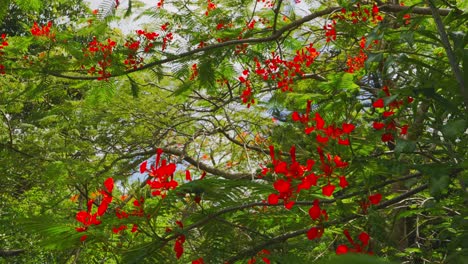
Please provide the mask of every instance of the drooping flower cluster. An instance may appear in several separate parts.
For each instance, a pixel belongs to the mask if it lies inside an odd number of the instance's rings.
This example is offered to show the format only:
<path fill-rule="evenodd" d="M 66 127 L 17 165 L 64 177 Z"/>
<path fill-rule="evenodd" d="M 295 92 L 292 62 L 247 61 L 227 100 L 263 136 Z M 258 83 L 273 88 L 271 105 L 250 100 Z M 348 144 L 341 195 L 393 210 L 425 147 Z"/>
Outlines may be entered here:
<path fill-rule="evenodd" d="M 186 239 L 185 235 L 181 234 L 176 238 L 174 246 L 174 250 L 176 254 L 176 258 L 179 259 L 182 255 L 184 251 L 183 244 L 184 244 Z M 181 228 L 179 229 L 183 229 L 183 225 L 181 221 L 176 221 L 176 224 Z"/>
<path fill-rule="evenodd" d="M 93 225 L 97 225 L 101 224 L 101 220 L 99 218 L 105 214 L 109 206 L 113 199 L 112 193 L 114 186 L 114 182 L 113 178 L 107 178 L 104 182 L 105 189 L 100 190 L 99 193 L 101 194 L 102 198 L 100 205 L 98 207 L 96 212 L 93 212 L 93 205 L 96 201 L 93 199 L 89 199 L 87 203 L 87 211 L 79 211 L 76 215 L 75 219 L 83 225 L 75 229 L 79 232 L 83 232 L 87 231 L 89 227 Z M 80 240 L 83 241 L 86 239 L 87 235 L 83 235 Z"/>
<path fill-rule="evenodd" d="M 140 173 L 150 172 L 148 173 L 152 178 L 147 181 L 147 185 L 151 188 L 153 196 L 160 196 L 161 198 L 165 198 L 167 191 L 175 189 L 178 185 L 178 182 L 174 180 L 174 175 L 176 168 L 176 163 L 169 163 L 165 160 L 161 160 L 162 149 L 157 149 L 156 156 L 156 161 L 154 165 L 155 166 L 151 165 L 148 171 L 147 165 L 147 161 L 144 161 L 140 166 Z"/>
<path fill-rule="evenodd" d="M 397 99 L 391 95 L 390 91 L 388 86 L 383 86 L 381 90 L 385 93 L 385 97 L 381 97 L 374 101 L 371 105 L 376 109 L 382 109 L 381 113 L 382 117 L 382 121 L 374 121 L 372 125 L 375 130 L 380 130 L 384 129 L 384 132 L 381 137 L 382 142 L 386 142 L 393 141 L 396 135 L 398 130 L 400 130 L 400 135 L 406 135 L 408 131 L 409 125 L 407 124 L 402 124 L 395 120 L 394 116 L 399 110 L 404 105 L 412 103 L 415 100 L 411 97 L 407 97 L 406 100 Z"/>
<path fill-rule="evenodd" d="M 117 44 L 117 43 L 109 38 L 105 41 L 101 42 L 95 37 L 93 37 L 93 40 L 89 42 L 87 48 L 83 49 L 84 56 L 89 58 L 93 60 L 97 60 L 97 65 L 91 66 L 88 70 L 88 74 L 93 74 L 98 73 L 98 80 L 107 80 L 112 74 L 107 70 L 112 64 L 112 54 Z M 83 64 L 81 68 L 86 68 Z"/>
<path fill-rule="evenodd" d="M 292 85 L 296 77 L 303 76 L 306 70 L 314 61 L 319 54 L 313 46 L 313 43 L 308 46 L 296 51 L 295 57 L 291 60 L 284 60 L 278 55 L 273 52 L 271 59 L 267 59 L 262 62 L 259 61 L 258 58 L 254 58 L 255 66 L 255 74 L 262 80 L 266 81 L 270 80 L 276 82 L 278 89 L 281 89 L 283 92 L 288 91 L 292 91 Z M 246 86 L 241 96 L 243 103 L 250 105 L 250 104 L 255 102 L 252 93 L 252 86 L 250 80 L 248 79 L 249 75 L 249 70 L 244 70 L 243 75 L 239 77 L 239 81 Z"/>
<path fill-rule="evenodd" d="M 305 125 L 304 132 L 308 135 L 314 132 L 316 141 L 322 145 L 327 145 L 330 139 L 336 140 L 338 144 L 343 145 L 349 145 L 350 143 L 349 139 L 344 137 L 348 135 L 356 128 L 353 124 L 347 123 L 343 123 L 341 127 L 337 127 L 333 124 L 327 126 L 324 120 L 321 115 L 317 111 L 312 118 L 310 114 L 311 109 L 311 105 L 312 101 L 308 100 L 305 114 L 299 114 L 296 110 L 292 114 L 292 120 L 301 123 Z"/>
<path fill-rule="evenodd" d="M 35 22 L 30 30 L 30 31 L 33 36 L 40 37 L 50 37 L 50 38 L 54 37 L 50 30 L 52 26 L 52 21 L 49 21 L 46 25 L 40 26 L 39 26 L 37 22 Z"/>

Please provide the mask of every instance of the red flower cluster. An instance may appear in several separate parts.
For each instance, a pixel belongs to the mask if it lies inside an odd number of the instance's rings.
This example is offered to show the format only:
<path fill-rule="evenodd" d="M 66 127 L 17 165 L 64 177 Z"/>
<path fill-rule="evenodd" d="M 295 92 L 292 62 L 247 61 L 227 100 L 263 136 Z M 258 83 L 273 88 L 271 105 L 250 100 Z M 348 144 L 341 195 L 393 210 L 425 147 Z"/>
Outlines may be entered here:
<path fill-rule="evenodd" d="M 380 193 L 376 193 L 376 194 L 371 195 L 368 197 L 368 201 L 361 201 L 360 204 L 362 211 L 363 214 L 367 214 L 368 207 L 369 208 L 371 205 L 375 205 L 379 204 L 382 198 L 382 196 Z"/>
<path fill-rule="evenodd" d="M 93 225 L 97 225 L 101 224 L 101 220 L 97 219 L 105 213 L 109 205 L 113 201 L 112 192 L 114 187 L 114 183 L 113 178 L 109 178 L 104 181 L 105 190 L 101 190 L 99 191 L 103 198 L 102 199 L 101 203 L 98 207 L 97 212 L 93 213 L 92 212 L 93 203 L 96 202 L 92 199 L 88 200 L 87 205 L 87 211 L 79 211 L 76 215 L 76 220 L 84 225 L 75 229 L 79 232 L 83 232 L 87 230 L 89 226 Z M 86 238 L 85 234 L 81 239 L 83 242 Z"/>
<path fill-rule="evenodd" d="M 157 149 L 156 156 L 156 160 L 155 165 L 150 167 L 150 170 L 147 169 L 147 161 L 144 161 L 140 166 L 140 173 L 149 172 L 149 175 L 154 178 L 147 181 L 147 185 L 152 189 L 152 196 L 161 196 L 161 198 L 165 198 L 168 190 L 174 189 L 178 186 L 178 182 L 173 179 L 174 173 L 176 169 L 176 163 L 169 163 L 168 164 L 166 160 L 162 160 L 160 165 L 160 158 L 162 153 L 162 149 Z"/>
<path fill-rule="evenodd" d="M 182 255 L 184 251 L 183 244 L 184 244 L 186 239 L 185 235 L 181 234 L 176 239 L 174 246 L 174 250 L 176 254 L 176 258 L 179 259 Z M 183 228 L 183 223 L 180 221 L 176 221 L 176 223 L 182 230 Z"/>
<path fill-rule="evenodd" d="M 400 108 L 406 104 L 412 103 L 415 100 L 411 97 L 407 97 L 405 103 L 405 100 L 401 100 L 394 99 L 386 105 L 385 104 L 384 98 L 379 98 L 371 104 L 375 109 L 381 108 L 383 109 L 382 118 L 386 121 L 382 122 L 374 121 L 372 127 L 377 130 L 381 130 L 385 128 L 385 132 L 383 133 L 381 138 L 382 142 L 394 141 L 394 136 L 397 131 L 397 127 L 400 131 L 400 135 L 406 135 L 409 127 L 408 123 L 403 125 L 397 123 L 392 117 Z M 387 97 L 385 98 L 390 98 L 391 94 L 387 85 L 381 88 Z"/>
<path fill-rule="evenodd" d="M 292 61 L 288 61 L 281 59 L 279 55 L 272 53 L 272 58 L 266 60 L 262 63 L 256 58 L 254 58 L 255 64 L 255 73 L 265 81 L 270 80 L 277 82 L 278 89 L 285 91 L 293 91 L 290 86 L 293 82 L 295 76 L 301 76 L 305 74 L 303 70 L 304 66 L 308 68 L 319 54 L 311 43 L 309 46 L 297 51 Z M 243 75 L 238 78 L 241 83 L 245 83 L 246 87 L 241 96 L 242 101 L 250 107 L 250 104 L 255 102 L 252 96 L 252 87 L 250 82 L 247 78 L 249 74 L 249 70 L 244 70 Z"/>
<path fill-rule="evenodd" d="M 350 143 L 348 138 L 344 138 L 345 135 L 348 135 L 354 130 L 355 126 L 353 124 L 345 123 L 342 124 L 341 128 L 334 125 L 335 124 L 326 126 L 326 124 L 324 120 L 319 113 L 315 112 L 315 117 L 312 118 L 310 115 L 311 107 L 311 102 L 312 101 L 308 100 L 305 114 L 300 114 L 296 111 L 292 113 L 292 120 L 294 121 L 304 123 L 305 127 L 304 133 L 309 134 L 315 131 L 316 139 L 319 144 L 325 145 L 328 143 L 330 138 L 337 140 L 338 144 L 343 145 L 349 145 Z"/>
<path fill-rule="evenodd" d="M 297 50 L 293 60 L 289 61 L 281 59 L 279 55 L 272 53 L 272 58 L 264 61 L 263 64 L 264 66 L 259 62 L 257 58 L 253 58 L 256 64 L 255 73 L 264 80 L 266 81 L 270 79 L 272 80 L 276 80 L 279 89 L 283 91 L 291 91 L 292 89 L 290 86 L 293 82 L 295 76 L 303 76 L 305 73 L 303 69 L 309 67 L 313 63 L 315 59 L 319 54 L 313 46 L 312 42 L 306 47 L 300 50 Z"/>
<path fill-rule="evenodd" d="M 403 16 L 403 20 L 405 25 L 409 25 L 411 21 L 411 15 L 409 14 L 404 14 Z M 404 2 L 400 2 L 400 6 L 405 6 Z"/>
<path fill-rule="evenodd" d="M 364 248 L 369 245 L 370 236 L 365 232 L 361 232 L 361 233 L 358 237 L 361 243 L 359 244 L 354 242 L 354 241 L 351 237 L 349 231 L 345 228 L 344 233 L 349 242 L 352 246 L 352 249 L 347 246 L 343 244 L 339 245 L 336 250 L 336 254 L 340 255 L 341 254 L 345 254 L 349 252 L 359 253 L 363 253 L 374 254 L 370 251 L 364 251 Z"/>
<path fill-rule="evenodd" d="M 191 70 L 192 71 L 191 75 L 189 79 L 191 80 L 195 80 L 195 79 L 198 75 L 199 74 L 197 65 L 196 63 L 192 65 Z"/>
<path fill-rule="evenodd" d="M 336 40 L 336 27 L 335 29 L 336 21 L 334 20 L 332 20 L 332 24 L 330 24 L 324 25 L 323 29 L 325 30 L 326 42 L 330 42 L 332 40 Z"/>
<path fill-rule="evenodd" d="M 216 9 L 217 7 L 215 3 L 214 3 L 210 0 L 208 0 L 207 4 L 207 8 L 205 14 L 205 16 L 207 16 L 210 14 L 208 13 Z"/>
<path fill-rule="evenodd" d="M 347 63 L 348 68 L 345 72 L 353 73 L 363 68 L 368 57 L 365 51 L 370 49 L 373 46 L 371 44 L 366 47 L 366 43 L 367 39 L 363 36 L 360 41 L 359 45 L 360 47 L 359 54 L 353 57 L 349 55 L 346 63 Z M 375 40 L 374 43 L 378 44 L 378 40 Z"/>
<path fill-rule="evenodd" d="M 47 37 L 51 37 L 55 36 L 52 34 L 51 36 L 50 31 L 51 26 L 52 28 L 52 21 L 50 21 L 46 24 L 48 25 L 43 25 L 41 28 L 35 21 L 30 31 L 31 32 L 33 36 L 39 37 L 42 36 Z"/>
<path fill-rule="evenodd" d="M 246 104 L 247 104 L 247 108 L 250 108 L 250 105 L 255 103 L 255 100 L 252 95 L 252 87 L 250 82 L 251 81 L 247 79 L 249 74 L 249 72 L 248 70 L 244 70 L 243 73 L 243 75 L 239 77 L 239 81 L 242 83 L 244 83 L 246 87 L 242 93 L 240 97 L 241 97 L 243 103 Z"/>
<path fill-rule="evenodd" d="M 96 57 L 98 60 L 98 66 L 92 66 L 88 71 L 89 74 L 94 74 L 97 72 L 99 75 L 98 80 L 106 80 L 112 75 L 106 70 L 111 66 L 112 60 L 112 55 L 113 51 L 116 46 L 116 42 L 109 38 L 104 42 L 99 42 L 96 37 L 93 37 L 93 40 L 89 43 L 87 48 L 83 49 L 85 57 L 89 57 L 91 58 Z M 81 67 L 84 68 L 84 65 Z"/>
<path fill-rule="evenodd" d="M 356 24 L 361 21 L 364 22 L 370 21 L 374 23 L 378 23 L 378 22 L 383 20 L 383 18 L 380 13 L 378 6 L 374 3 L 372 7 L 362 7 L 360 3 L 357 3 L 356 7 L 357 7 L 355 11 L 349 12 L 345 9 L 344 8 L 341 10 L 341 14 L 336 14 L 332 17 L 337 18 L 341 20 L 345 20 L 345 21 L 349 20 L 354 24 Z"/>
<path fill-rule="evenodd" d="M 313 203 L 313 205 L 309 210 L 309 216 L 310 216 L 312 220 L 318 220 L 318 223 L 322 223 L 324 221 L 328 221 L 328 215 L 326 211 L 327 210 L 322 210 L 319 205 L 319 200 L 315 199 Z M 320 227 L 314 226 L 307 232 L 307 236 L 309 240 L 313 240 L 314 239 L 319 238 L 323 235 L 324 231 L 324 227 Z"/>

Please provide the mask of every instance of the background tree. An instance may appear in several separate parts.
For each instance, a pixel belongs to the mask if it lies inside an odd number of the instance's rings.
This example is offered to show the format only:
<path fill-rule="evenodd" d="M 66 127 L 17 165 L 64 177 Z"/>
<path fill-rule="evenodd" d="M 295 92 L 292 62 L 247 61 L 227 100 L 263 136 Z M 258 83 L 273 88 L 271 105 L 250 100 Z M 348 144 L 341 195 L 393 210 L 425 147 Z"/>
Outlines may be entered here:
<path fill-rule="evenodd" d="M 2 244 L 5 249 L 25 249 L 24 253 L 4 260 L 16 262 L 107 263 L 242 262 L 264 261 L 294 263 L 329 262 L 334 254 L 346 251 L 371 252 L 390 261 L 422 263 L 462 263 L 466 255 L 466 135 L 466 93 L 463 77 L 466 70 L 466 15 L 462 3 L 406 1 L 405 5 L 377 2 L 241 1 L 162 1 L 142 11 L 143 5 L 136 1 L 104 1 L 98 10 L 84 14 L 84 9 L 64 9 L 33 16 L 26 30 L 6 21 L 0 54 L 2 118 L 0 132 L 2 179 Z M 127 35 L 113 26 L 130 14 L 143 16 L 149 22 Z M 14 1 L 23 18 L 47 4 L 36 1 L 31 11 L 20 1 Z M 358 257 L 357 262 L 382 260 Z M 65 25 L 58 22 L 67 16 L 71 21 Z"/>

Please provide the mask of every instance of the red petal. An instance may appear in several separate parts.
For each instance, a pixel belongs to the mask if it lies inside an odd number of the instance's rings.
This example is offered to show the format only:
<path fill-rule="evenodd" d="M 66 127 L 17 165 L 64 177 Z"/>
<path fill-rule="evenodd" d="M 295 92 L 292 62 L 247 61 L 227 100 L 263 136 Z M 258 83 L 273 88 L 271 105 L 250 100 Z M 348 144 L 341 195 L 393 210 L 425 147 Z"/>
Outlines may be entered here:
<path fill-rule="evenodd" d="M 309 134 L 316 129 L 314 128 L 316 127 L 312 126 L 310 127 L 305 128 L 305 132 L 304 130 L 305 134 L 309 135 L 307 134 Z"/>
<path fill-rule="evenodd" d="M 288 192 L 291 186 L 291 185 L 288 181 L 280 179 L 274 183 L 274 187 L 278 192 L 283 193 Z"/>
<path fill-rule="evenodd" d="M 295 203 L 294 201 L 290 201 L 290 202 L 284 204 L 286 205 L 284 205 L 286 209 L 290 210 L 293 206 Z"/>
<path fill-rule="evenodd" d="M 290 150 L 290 153 L 292 162 L 295 162 L 296 160 L 296 149 L 294 145 L 293 145 Z"/>
<path fill-rule="evenodd" d="M 316 198 L 316 200 L 314 200 L 314 205 L 309 209 L 309 213 L 310 217 L 314 220 L 316 220 L 320 217 L 321 213 L 321 210 L 319 206 L 319 202 Z"/>
<path fill-rule="evenodd" d="M 371 203 L 375 205 L 377 204 L 381 201 L 382 197 L 382 195 L 378 193 L 373 195 L 372 195 L 368 197 Z"/>
<path fill-rule="evenodd" d="M 358 237 L 360 241 L 361 241 L 363 246 L 369 245 L 368 244 L 370 237 L 366 232 L 362 232 L 359 236 L 360 237 Z"/>
<path fill-rule="evenodd" d="M 342 126 L 343 132 L 346 133 L 351 133 L 355 128 L 356 127 L 352 124 L 343 123 Z"/>
<path fill-rule="evenodd" d="M 318 228 L 314 227 L 313 227 L 307 232 L 307 236 L 309 240 L 312 240 L 318 237 L 319 233 L 318 235 Z"/>
<path fill-rule="evenodd" d="M 292 120 L 295 121 L 299 121 L 300 120 L 300 116 L 298 112 L 293 112 L 292 115 Z"/>
<path fill-rule="evenodd" d="M 374 102 L 373 105 L 374 108 L 383 108 L 384 106 L 384 102 L 382 98 L 380 98 Z"/>
<path fill-rule="evenodd" d="M 328 141 L 328 137 L 322 137 L 321 135 L 317 134 L 316 137 L 317 142 L 322 143 L 327 143 Z"/>
<path fill-rule="evenodd" d="M 339 138 L 338 140 L 338 144 L 343 145 L 350 145 L 350 143 L 349 139 L 343 139 Z"/>
<path fill-rule="evenodd" d="M 384 117 L 388 117 L 393 115 L 395 112 L 393 111 L 385 111 L 383 114 Z"/>
<path fill-rule="evenodd" d="M 339 245 L 336 250 L 336 254 L 338 255 L 345 254 L 348 252 L 348 247 L 345 245 Z"/>
<path fill-rule="evenodd" d="M 268 203 L 273 205 L 278 204 L 279 196 L 276 194 L 270 194 L 268 197 Z"/>
<path fill-rule="evenodd" d="M 316 125 L 317 129 L 323 129 L 323 128 L 325 124 L 324 120 L 323 119 L 320 115 L 319 113 L 315 113 L 315 115 Z"/>
<path fill-rule="evenodd" d="M 144 173 L 147 169 L 147 162 L 146 160 L 140 164 L 140 173 Z"/>
<path fill-rule="evenodd" d="M 114 182 L 113 178 L 109 177 L 111 178 L 109 178 L 104 181 L 104 185 L 106 188 L 108 192 L 108 193 L 112 193 L 114 186 Z"/>
<path fill-rule="evenodd" d="M 394 139 L 393 135 L 390 133 L 386 133 L 384 134 L 383 134 L 381 138 L 382 142 L 386 142 L 391 141 Z"/>
<path fill-rule="evenodd" d="M 385 124 L 380 122 L 375 122 L 375 120 L 373 123 L 373 127 L 374 129 L 379 130 L 385 127 Z"/>
<path fill-rule="evenodd" d="M 188 181 L 192 181 L 191 175 L 189 170 L 186 170 L 186 180 Z"/>
<path fill-rule="evenodd" d="M 345 177 L 346 176 L 342 176 L 338 179 L 340 180 L 339 184 L 341 188 L 345 188 L 349 185 Z"/>
<path fill-rule="evenodd" d="M 80 237 L 80 241 L 82 242 L 86 240 L 87 239 L 87 235 L 84 235 Z"/>
<path fill-rule="evenodd" d="M 322 187 L 322 191 L 323 195 L 327 196 L 331 196 L 333 193 L 335 189 L 335 186 L 330 184 L 327 185 Z"/>

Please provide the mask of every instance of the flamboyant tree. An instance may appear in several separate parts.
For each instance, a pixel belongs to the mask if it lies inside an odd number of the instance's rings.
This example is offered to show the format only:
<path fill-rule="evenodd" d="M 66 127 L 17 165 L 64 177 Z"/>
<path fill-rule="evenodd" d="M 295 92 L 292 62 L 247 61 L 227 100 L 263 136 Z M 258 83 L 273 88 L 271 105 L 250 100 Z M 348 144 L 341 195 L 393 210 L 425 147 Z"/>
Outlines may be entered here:
<path fill-rule="evenodd" d="M 1 100 L 0 153 L 2 173 L 2 222 L 0 255 L 16 261 L 74 263 L 299 263 L 343 261 L 354 263 L 394 261 L 417 263 L 461 263 L 466 257 L 466 159 L 468 93 L 465 86 L 467 63 L 466 13 L 462 1 L 280 1 L 259 0 L 155 1 L 149 5 L 133 0 L 121 1 L 103 0 L 99 8 L 79 17 L 67 15 L 70 10 L 40 13 L 45 2 L 34 0 L 30 10 L 20 0 L 7 2 L 22 11 L 31 23 L 12 23 L 3 13 L 4 29 L 21 27 L 22 32 L 0 32 L 0 96 Z M 67 1 L 56 1 L 58 7 Z"/>

